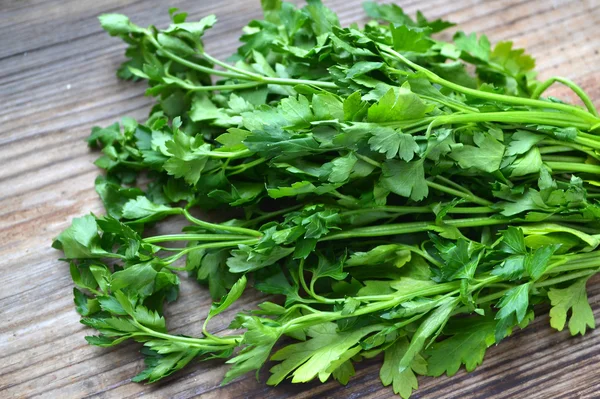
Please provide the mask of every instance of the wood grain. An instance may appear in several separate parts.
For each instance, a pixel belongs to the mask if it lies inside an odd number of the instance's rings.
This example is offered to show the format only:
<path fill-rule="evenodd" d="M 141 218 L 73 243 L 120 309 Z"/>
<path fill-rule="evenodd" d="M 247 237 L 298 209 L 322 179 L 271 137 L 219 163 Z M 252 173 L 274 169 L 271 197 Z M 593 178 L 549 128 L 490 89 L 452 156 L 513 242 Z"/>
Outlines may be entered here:
<path fill-rule="evenodd" d="M 155 385 L 132 384 L 129 379 L 143 368 L 136 344 L 110 349 L 94 348 L 85 343 L 86 328 L 80 324 L 72 302 L 72 285 L 67 266 L 57 261 L 58 252 L 50 248 L 51 240 L 78 215 L 102 210 L 92 185 L 98 171 L 92 163 L 97 155 L 90 152 L 83 141 L 92 126 L 109 124 L 124 115 L 142 119 L 147 113 L 152 100 L 143 96 L 144 86 L 118 81 L 113 72 L 122 60 L 123 44 L 102 32 L 95 17 L 104 12 L 123 12 L 140 24 L 167 24 L 167 6 L 177 6 L 189 12 L 192 19 L 211 13 L 218 14 L 220 22 L 206 37 L 208 49 L 217 57 L 225 57 L 235 49 L 240 30 L 248 20 L 260 16 L 259 1 L 169 0 L 168 5 L 158 0 L 0 0 L 0 232 L 0 398 L 71 398 L 188 397 L 219 398 L 257 397 L 280 398 L 393 398 L 392 390 L 382 387 L 378 377 L 379 359 L 359 365 L 356 377 L 344 388 L 335 383 L 295 385 L 285 383 L 275 388 L 267 387 L 249 375 L 222 388 L 220 382 L 226 368 L 218 362 L 198 363 Z M 464 0 L 399 1 L 409 14 L 420 8 L 428 17 L 452 19 L 465 32 L 485 32 L 493 42 L 511 39 L 537 57 L 541 78 L 564 74 L 582 85 L 600 107 L 600 2 L 596 0 L 512 0 L 490 1 Z M 577 338 L 550 330 L 546 309 L 540 309 L 540 315 L 531 326 L 489 350 L 483 365 L 470 375 L 462 372 L 451 378 L 422 378 L 415 398 L 600 398 L 600 330 Z M 206 291 L 183 278 L 181 300 L 168 309 L 169 328 L 176 333 L 199 334 L 202 320 L 210 301 Z M 359 0 L 332 0 L 327 2 L 345 24 L 365 21 Z M 600 277 L 589 282 L 589 296 L 596 315 L 600 317 Z M 556 87 L 552 94 L 576 102 L 576 98 L 567 90 Z M 251 308 L 261 297 L 257 294 L 247 297 L 241 308 Z M 216 322 L 223 329 L 227 315 Z M 181 226 L 175 223 L 168 228 L 175 230 Z M 266 369 L 260 379 L 266 381 Z"/>

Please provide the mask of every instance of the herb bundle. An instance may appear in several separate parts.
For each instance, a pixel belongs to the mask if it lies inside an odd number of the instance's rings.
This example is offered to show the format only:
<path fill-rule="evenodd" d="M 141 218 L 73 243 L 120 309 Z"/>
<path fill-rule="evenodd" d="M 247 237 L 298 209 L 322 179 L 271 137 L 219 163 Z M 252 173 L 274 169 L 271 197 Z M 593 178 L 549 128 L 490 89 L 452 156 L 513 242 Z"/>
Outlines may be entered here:
<path fill-rule="evenodd" d="M 486 349 L 534 320 L 533 305 L 549 302 L 551 327 L 576 335 L 596 326 L 586 294 L 586 281 L 600 269 L 600 206 L 595 199 L 600 197 L 600 117 L 584 90 L 565 78 L 536 81 L 533 59 L 507 41 L 491 46 L 486 36 L 457 32 L 449 43 L 431 36 L 454 25 L 441 20 L 429 21 L 420 12 L 414 20 L 395 5 L 364 4 L 371 23 L 341 28 L 336 15 L 316 0 L 301 8 L 275 0 L 263 0 L 264 20 L 249 22 L 241 38 L 242 46 L 226 63 L 205 52 L 201 35 L 217 22 L 214 16 L 187 23 L 186 14 L 170 9 L 172 24 L 166 29 L 138 27 L 122 14 L 101 15 L 103 29 L 127 42 L 127 60 L 117 72 L 121 78 L 148 81 L 147 94 L 157 99 L 145 124 L 127 118 L 107 128 L 94 128 L 87 142 L 103 151 L 96 164 L 107 172 L 94 183 L 108 215 L 79 217 L 53 242 L 70 264 L 76 305 L 84 323 L 100 333 L 86 338 L 90 344 L 109 347 L 131 339 L 142 343 L 147 368 L 133 380 L 154 382 L 197 360 L 224 358 L 231 364 L 224 383 L 274 361 L 267 384 L 335 379 L 345 385 L 362 359 L 381 356 L 381 382 L 406 399 L 417 386 L 417 375 L 454 375 L 463 364 L 469 372 L 482 363 Z M 163 304 L 177 299 L 180 270 L 207 286 L 215 302 L 204 322 L 202 338 L 168 334 L 163 315 Z M 272 297 L 255 308 L 238 313 L 230 323 L 231 334 L 211 334 L 209 322 L 239 299 L 248 285 Z M 540 96 L 555 82 L 569 86 L 585 104 L 583 108 Z M 155 236 L 144 234 L 148 227 L 176 215 L 190 222 L 181 233 Z M 193 215 L 197 208 L 230 219 L 220 223 L 207 222 Z"/>

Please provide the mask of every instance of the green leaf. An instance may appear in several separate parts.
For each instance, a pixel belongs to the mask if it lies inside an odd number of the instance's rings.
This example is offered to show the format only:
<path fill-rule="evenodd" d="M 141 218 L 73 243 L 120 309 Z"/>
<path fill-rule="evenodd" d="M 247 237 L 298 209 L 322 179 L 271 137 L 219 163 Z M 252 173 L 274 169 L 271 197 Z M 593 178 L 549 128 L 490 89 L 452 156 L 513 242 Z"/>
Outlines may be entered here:
<path fill-rule="evenodd" d="M 404 197 L 410 197 L 412 200 L 419 201 L 428 196 L 428 187 L 425 178 L 425 174 L 423 164 L 423 160 L 408 162 L 392 160 L 388 160 L 383 165 L 383 174 L 381 182 L 389 191 Z"/>
<path fill-rule="evenodd" d="M 331 183 L 340 183 L 344 182 L 348 180 L 358 160 L 352 151 L 346 155 L 341 157 L 336 158 L 331 162 L 332 172 L 329 174 L 328 179 Z"/>
<path fill-rule="evenodd" d="M 530 150 L 523 156 L 515 160 L 511 166 L 513 168 L 510 177 L 516 177 L 525 176 L 529 174 L 535 174 L 539 173 L 542 168 L 543 164 L 542 158 L 540 153 L 539 148 L 535 147 Z"/>
<path fill-rule="evenodd" d="M 299 95 L 297 98 L 293 97 L 284 98 L 280 103 L 279 108 L 281 116 L 288 122 L 288 126 L 298 128 L 309 127 L 311 121 L 315 120 L 315 117 L 309 103 L 308 99 L 304 95 Z"/>
<path fill-rule="evenodd" d="M 343 114 L 344 112 L 343 120 L 348 121 L 361 121 L 366 115 L 369 107 L 369 103 L 362 100 L 362 96 L 360 91 L 357 91 L 352 94 L 344 99 L 343 106 Z"/>
<path fill-rule="evenodd" d="M 506 292 L 496 307 L 500 309 L 495 318 L 499 320 L 508 318 L 514 313 L 516 316 L 518 322 L 521 322 L 525 317 L 529 303 L 529 290 L 532 283 L 525 283 L 510 289 Z"/>
<path fill-rule="evenodd" d="M 502 66 L 508 73 L 515 77 L 533 70 L 535 66 L 535 60 L 530 56 L 524 53 L 524 49 L 513 49 L 513 43 L 509 41 L 504 42 L 498 42 L 494 48 L 490 59 L 494 64 Z"/>
<path fill-rule="evenodd" d="M 495 266 L 492 271 L 492 275 L 496 275 L 509 280 L 513 280 L 520 279 L 525 272 L 525 264 L 530 255 L 518 255 L 514 256 L 507 257 L 500 265 Z"/>
<path fill-rule="evenodd" d="M 141 263 L 131 266 L 124 270 L 113 273 L 110 285 L 112 291 L 117 290 L 126 289 L 129 291 L 138 293 L 141 296 L 150 296 L 154 291 L 154 281 L 157 275 L 157 271 L 153 267 L 151 263 L 147 262 L 145 263 Z"/>
<path fill-rule="evenodd" d="M 331 119 L 344 120 L 344 110 L 342 101 L 336 96 L 330 93 L 320 93 L 313 95 L 312 101 L 312 109 L 317 120 L 326 120 Z"/>
<path fill-rule="evenodd" d="M 589 277 L 578 280 L 565 289 L 550 288 L 548 294 L 552 307 L 550 311 L 550 322 L 551 326 L 559 331 L 562 331 L 567 321 L 567 312 L 571 311 L 568 325 L 571 335 L 585 334 L 587 327 L 591 328 L 595 328 L 595 321 L 593 312 L 588 302 L 586 288 L 586 284 Z"/>
<path fill-rule="evenodd" d="M 354 64 L 353 64 L 351 68 L 347 70 L 347 78 L 351 79 L 351 78 L 365 74 L 374 70 L 378 70 L 383 67 L 384 63 L 379 62 L 360 61 Z"/>
<path fill-rule="evenodd" d="M 205 31 L 213 26 L 217 21 L 216 15 L 209 15 L 196 22 L 181 22 L 169 25 L 171 26 L 163 32 L 169 33 L 171 32 L 184 31 L 190 33 L 195 36 L 198 37 L 202 36 Z"/>
<path fill-rule="evenodd" d="M 344 258 L 333 261 L 329 260 L 325 256 L 318 254 L 318 261 L 316 267 L 311 270 L 313 274 L 312 277 L 312 281 L 314 282 L 321 278 L 325 277 L 329 277 L 335 280 L 341 281 L 347 277 L 348 273 L 343 271 L 344 262 Z"/>
<path fill-rule="evenodd" d="M 428 364 L 427 371 L 427 375 L 437 377 L 445 373 L 450 377 L 454 375 L 459 370 L 460 366 L 464 364 L 467 372 L 471 372 L 482 363 L 487 348 L 495 342 L 495 332 L 496 324 L 492 318 L 470 317 L 470 318 L 459 320 L 449 323 L 444 330 L 444 334 L 451 335 L 450 337 L 438 342 L 433 343 L 425 352 Z"/>
<path fill-rule="evenodd" d="M 268 188 L 267 191 L 269 196 L 274 199 L 290 196 L 295 196 L 314 192 L 316 188 L 313 184 L 308 181 L 300 181 L 292 184 L 292 186 L 288 187 Z"/>
<path fill-rule="evenodd" d="M 74 302 L 76 306 L 76 309 L 79 314 L 83 316 L 88 316 L 97 312 L 100 310 L 100 306 L 98 300 L 94 298 L 89 298 L 81 291 L 76 288 L 73 289 L 74 298 Z"/>
<path fill-rule="evenodd" d="M 139 382 L 146 380 L 151 383 L 159 380 L 171 374 L 185 366 L 199 354 L 200 350 L 196 349 L 192 349 L 182 350 L 162 355 L 155 351 L 145 348 L 142 351 L 146 368 L 139 374 L 132 378 L 132 381 Z"/>
<path fill-rule="evenodd" d="M 391 30 L 393 41 L 393 48 L 398 51 L 401 51 L 421 53 L 425 52 L 433 46 L 434 41 L 429 38 L 431 31 L 429 28 L 412 27 L 405 25 L 392 25 Z"/>
<path fill-rule="evenodd" d="M 402 245 L 392 244 L 387 245 L 380 245 L 366 252 L 356 252 L 352 254 L 348 260 L 346 260 L 346 266 L 350 267 L 374 265 L 378 265 L 388 263 L 392 263 L 397 267 L 401 267 L 411 260 L 411 251 L 403 249 Z"/>
<path fill-rule="evenodd" d="M 527 257 L 525 264 L 525 269 L 533 281 L 539 279 L 547 269 L 549 262 L 552 256 L 558 249 L 560 245 L 555 244 L 538 248 L 533 254 L 533 256 Z"/>
<path fill-rule="evenodd" d="M 456 24 L 446 21 L 439 19 L 432 21 L 428 21 L 420 11 L 417 11 L 417 24 L 422 27 L 426 27 L 430 28 L 432 33 L 437 33 L 451 27 L 455 26 Z"/>
<path fill-rule="evenodd" d="M 235 283 L 227 294 L 223 297 L 219 303 L 214 303 L 209 311 L 206 322 L 215 316 L 221 313 L 232 305 L 243 293 L 245 289 L 247 281 L 245 274 Z"/>
<path fill-rule="evenodd" d="M 135 25 L 130 22 L 129 18 L 124 15 L 120 14 L 103 14 L 98 17 L 100 21 L 102 28 L 108 32 L 112 36 L 134 33 L 143 31 L 141 28 Z"/>
<path fill-rule="evenodd" d="M 408 369 L 421 350 L 424 348 L 426 340 L 436 333 L 437 331 L 441 330 L 448 320 L 458 301 L 458 298 L 450 298 L 445 301 L 423 320 L 414 334 L 411 339 L 410 344 L 402 356 L 397 366 L 400 373 Z"/>
<path fill-rule="evenodd" d="M 412 26 L 416 24 L 409 16 L 405 14 L 401 7 L 395 4 L 379 4 L 373 1 L 367 1 L 363 3 L 363 7 L 366 13 L 369 17 L 395 24 Z"/>
<path fill-rule="evenodd" d="M 506 152 L 506 156 L 510 156 L 522 154 L 528 152 L 531 148 L 544 139 L 544 136 L 528 131 L 521 130 L 517 130 L 512 136 Z"/>
<path fill-rule="evenodd" d="M 389 122 L 423 118 L 425 114 L 432 110 L 433 106 L 427 105 L 421 100 L 419 96 L 412 92 L 408 83 L 404 83 L 401 87 L 396 89 L 390 88 L 380 100 L 369 108 L 368 113 L 368 122 Z"/>
<path fill-rule="evenodd" d="M 481 35 L 478 41 L 476 34 L 472 33 L 468 36 L 463 32 L 457 32 L 454 36 L 454 41 L 457 48 L 473 58 L 482 61 L 487 62 L 490 58 L 491 52 L 490 43 L 488 39 L 485 35 Z"/>
<path fill-rule="evenodd" d="M 477 131 L 474 135 L 473 139 L 476 146 L 466 144 L 461 146 L 458 146 L 448 155 L 453 159 L 459 163 L 460 167 L 466 169 L 473 168 L 490 173 L 499 170 L 504 153 L 504 145 L 500 142 L 491 134 L 487 132 Z"/>
<path fill-rule="evenodd" d="M 231 273 L 243 273 L 260 269 L 271 265 L 290 254 L 294 251 L 294 248 L 274 247 L 265 253 L 256 252 L 251 250 L 251 248 L 245 245 L 240 245 L 240 249 L 234 250 L 231 252 L 232 256 L 227 259 L 227 264 Z"/>
<path fill-rule="evenodd" d="M 123 207 L 122 214 L 125 219 L 140 219 L 144 218 L 147 221 L 156 220 L 161 218 L 165 215 L 171 214 L 179 210 L 166 206 L 152 203 L 146 196 L 139 196 L 134 199 L 129 200 Z"/>
<path fill-rule="evenodd" d="M 305 342 L 289 345 L 276 352 L 270 359 L 282 362 L 270 369 L 272 374 L 266 384 L 277 385 L 291 373 L 293 377 L 291 382 L 295 383 L 312 381 L 319 373 L 327 372 L 332 363 L 340 359 L 348 350 L 357 345 L 360 339 L 379 328 L 379 326 L 369 326 L 350 331 L 338 332 L 336 323 L 321 323 L 308 329 L 307 335 L 312 338 Z"/>
<path fill-rule="evenodd" d="M 399 372 L 398 365 L 409 347 L 409 343 L 406 337 L 401 337 L 385 350 L 383 363 L 380 372 L 380 378 L 384 386 L 392 385 L 394 393 L 398 394 L 402 399 L 407 399 L 411 396 L 412 392 L 418 388 L 418 382 L 415 373 L 424 374 L 427 369 L 427 362 L 417 353 L 411 363 L 411 367 L 403 370 Z"/>
<path fill-rule="evenodd" d="M 408 162 L 412 160 L 415 153 L 418 153 L 420 149 L 414 138 L 410 135 L 402 133 L 400 130 L 396 130 L 388 127 L 380 127 L 373 131 L 373 136 L 369 139 L 368 143 L 373 151 L 375 151 L 386 154 L 387 159 L 395 158 L 398 155 L 400 159 Z"/>
<path fill-rule="evenodd" d="M 502 239 L 500 249 L 504 252 L 512 254 L 523 255 L 527 253 L 524 237 L 522 229 L 517 227 L 509 226 L 506 231 L 504 231 L 502 235 Z"/>
<path fill-rule="evenodd" d="M 445 261 L 441 268 L 442 278 L 447 281 L 458 279 L 470 279 L 474 276 L 479 260 L 478 256 L 480 249 L 472 242 L 459 238 L 456 243 L 456 245 L 452 244 L 448 245 L 442 245 L 438 240 L 434 240 L 435 245 L 439 252 L 440 257 Z"/>
<path fill-rule="evenodd" d="M 131 188 L 123 187 L 106 179 L 104 176 L 98 176 L 95 181 L 95 187 L 96 191 L 100 197 L 108 214 L 116 219 L 120 219 L 122 216 L 122 211 L 123 207 L 128 201 L 144 194 L 139 188 Z"/>
<path fill-rule="evenodd" d="M 98 226 L 95 217 L 91 215 L 87 215 L 80 218 L 74 218 L 70 227 L 63 231 L 52 244 L 54 248 L 62 250 L 67 259 L 97 258 L 112 256 L 100 247 L 100 237 L 98 233 Z"/>

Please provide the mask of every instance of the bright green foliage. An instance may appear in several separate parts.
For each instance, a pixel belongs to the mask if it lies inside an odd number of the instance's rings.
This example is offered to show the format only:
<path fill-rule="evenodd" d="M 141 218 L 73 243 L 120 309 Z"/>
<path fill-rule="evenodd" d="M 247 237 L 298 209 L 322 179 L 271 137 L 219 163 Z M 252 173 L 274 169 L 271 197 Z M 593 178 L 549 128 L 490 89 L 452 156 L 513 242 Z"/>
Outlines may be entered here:
<path fill-rule="evenodd" d="M 564 289 L 552 288 L 548 291 L 548 296 L 551 302 L 552 307 L 550 311 L 550 325 L 561 332 L 567 322 L 567 314 L 570 310 L 570 316 L 568 324 L 570 335 L 585 334 L 587 328 L 595 328 L 595 322 L 593 312 L 587 300 L 586 284 L 588 279 L 584 278 Z"/>
<path fill-rule="evenodd" d="M 250 21 L 239 41 L 243 44 L 226 63 L 206 53 L 202 37 L 217 21 L 211 14 L 195 22 L 173 8 L 168 28 L 141 28 L 121 14 L 101 15 L 100 23 L 109 34 L 123 39 L 128 47 L 118 77 L 147 82 L 146 94 L 157 99 L 147 120 L 139 122 L 127 117 L 109 127 L 93 127 L 87 144 L 100 152 L 96 165 L 105 173 L 94 183 L 107 215 L 78 217 L 54 240 L 53 247 L 62 251 L 74 283 L 74 304 L 84 323 L 99 334 L 85 338 L 90 344 L 107 347 L 126 341 L 141 342 L 146 368 L 132 380 L 154 382 L 177 371 L 192 361 L 222 358 L 230 365 L 224 384 L 273 361 L 268 385 L 333 379 L 347 385 L 361 359 L 381 357 L 380 381 L 405 399 L 418 387 L 417 375 L 453 375 L 463 366 L 470 372 L 482 363 L 487 348 L 534 320 L 534 305 L 550 301 L 551 327 L 580 335 L 596 325 L 584 285 L 600 268 L 599 135 L 600 119 L 584 91 L 562 78 L 581 98 L 587 109 L 539 96 L 551 82 L 536 82 L 533 59 L 507 41 L 492 45 L 485 35 L 457 33 L 447 42 L 434 34 L 454 25 L 441 20 L 429 21 L 420 12 L 412 19 L 397 5 L 367 2 L 364 9 L 373 20 L 364 26 L 341 27 L 337 15 L 316 0 L 301 8 L 279 0 L 263 0 L 264 20 Z M 213 302 L 198 337 L 169 334 L 163 308 L 179 296 L 179 279 L 185 273 L 208 287 Z M 211 333 L 212 318 L 232 320 L 226 334 Z"/>

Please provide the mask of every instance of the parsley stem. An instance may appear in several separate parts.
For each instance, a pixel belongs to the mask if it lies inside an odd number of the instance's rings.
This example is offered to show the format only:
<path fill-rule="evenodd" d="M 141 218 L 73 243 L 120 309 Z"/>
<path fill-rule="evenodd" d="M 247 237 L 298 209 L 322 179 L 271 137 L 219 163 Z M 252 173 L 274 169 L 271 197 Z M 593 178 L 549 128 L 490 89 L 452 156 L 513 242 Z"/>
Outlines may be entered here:
<path fill-rule="evenodd" d="M 234 66 L 226 63 L 214 57 L 203 51 L 201 54 L 205 59 L 211 62 L 224 68 L 242 75 L 246 75 L 246 76 L 260 79 L 264 76 L 254 72 L 241 69 Z"/>
<path fill-rule="evenodd" d="M 360 154 L 356 152 L 354 154 L 357 158 L 362 160 L 367 163 L 378 168 L 382 168 L 382 164 L 381 163 L 376 161 L 369 157 Z"/>
<path fill-rule="evenodd" d="M 242 173 L 248 169 L 268 161 L 266 158 L 258 158 L 256 160 L 238 165 L 232 166 L 227 167 L 227 169 L 234 169 L 232 170 L 234 171 L 226 173 L 230 176 Z"/>
<path fill-rule="evenodd" d="M 595 270 L 591 271 L 587 270 L 576 273 L 569 274 L 550 279 L 535 283 L 533 286 L 538 288 L 555 285 L 563 282 L 568 281 L 582 277 L 590 276 L 598 272 Z"/>
<path fill-rule="evenodd" d="M 236 151 L 233 152 L 217 151 L 207 151 L 206 153 L 202 153 L 209 156 L 217 158 L 227 158 L 231 159 L 240 158 L 246 157 L 254 154 L 253 152 L 248 149 L 244 150 Z"/>
<path fill-rule="evenodd" d="M 544 155 L 541 157 L 543 162 L 566 162 L 579 163 L 583 164 L 586 160 L 586 157 L 569 156 L 563 155 Z"/>
<path fill-rule="evenodd" d="M 304 276 L 304 263 L 306 259 L 302 258 L 299 263 L 299 267 L 298 276 L 302 287 L 306 292 L 308 294 L 317 301 L 321 303 L 334 303 L 339 302 L 339 300 L 331 299 L 326 298 L 315 293 L 314 288 L 315 279 L 313 278 L 311 279 L 310 288 L 306 283 Z"/>
<path fill-rule="evenodd" d="M 247 235 L 218 234 L 172 234 L 170 235 L 164 235 L 156 236 L 145 238 L 142 240 L 148 243 L 152 243 L 170 241 L 212 241 L 235 240 L 239 240 L 251 238 Z"/>
<path fill-rule="evenodd" d="M 593 158 L 600 160 L 600 155 L 597 154 L 590 149 L 573 143 L 566 143 L 553 140 L 545 140 L 540 143 L 543 144 L 552 144 L 553 141 L 559 145 L 542 146 L 538 147 L 541 154 L 557 153 L 566 152 L 579 151 L 584 153 Z"/>
<path fill-rule="evenodd" d="M 210 91 L 225 91 L 243 89 L 256 87 L 266 84 L 263 82 L 247 82 L 249 83 L 229 84 L 220 85 L 200 86 L 190 86 L 186 85 L 186 88 L 193 92 Z"/>
<path fill-rule="evenodd" d="M 489 206 L 493 205 L 493 203 L 480 197 L 450 188 L 427 180 L 426 182 L 429 187 L 433 189 L 453 195 L 484 206 Z"/>
<path fill-rule="evenodd" d="M 173 53 L 165 49 L 153 36 L 150 32 L 146 32 L 146 36 L 151 44 L 157 48 L 163 55 L 180 64 L 192 69 L 209 74 L 226 77 L 233 78 L 243 78 L 246 76 L 239 74 L 226 71 L 222 71 L 203 66 L 180 57 Z"/>
<path fill-rule="evenodd" d="M 417 290 L 407 293 L 399 295 L 390 295 L 392 299 L 369 304 L 356 310 L 355 312 L 348 314 L 343 314 L 342 311 L 332 312 L 323 312 L 316 314 L 301 316 L 287 322 L 281 327 L 284 332 L 287 332 L 307 327 L 313 324 L 320 324 L 329 321 L 333 321 L 351 317 L 355 317 L 388 309 L 396 306 L 401 303 L 420 296 L 430 296 L 443 294 L 447 294 L 453 291 L 459 292 L 460 282 L 450 282 L 437 284 L 433 286 Z"/>
<path fill-rule="evenodd" d="M 228 346 L 237 346 L 243 337 L 239 336 L 224 337 L 219 340 L 223 342 L 223 344 L 216 344 L 212 339 L 194 338 L 181 336 L 158 332 L 143 325 L 133 318 L 133 321 L 137 327 L 148 335 L 170 341 L 180 342 L 190 346 L 196 347 L 211 351 L 224 350 L 223 345 L 224 344 Z"/>
<path fill-rule="evenodd" d="M 575 172 L 595 174 L 600 174 L 600 166 L 581 163 L 565 162 L 559 162 L 549 161 L 544 163 L 554 171 Z"/>
<path fill-rule="evenodd" d="M 182 211 L 185 217 L 191 222 L 197 225 L 205 228 L 209 230 L 224 231 L 228 231 L 241 234 L 248 235 L 256 237 L 261 237 L 262 233 L 258 231 L 251 229 L 240 227 L 224 225 L 225 224 L 216 224 L 208 222 L 203 221 L 192 216 L 187 210 L 183 209 Z"/>
<path fill-rule="evenodd" d="M 255 224 L 278 216 L 283 215 L 303 207 L 301 203 L 300 205 L 296 205 L 276 211 L 265 213 L 255 218 L 246 221 L 241 225 L 245 226 Z"/>
<path fill-rule="evenodd" d="M 472 89 L 454 83 L 444 79 L 427 69 L 411 61 L 388 46 L 380 46 L 383 52 L 388 55 L 401 61 L 416 70 L 423 73 L 430 81 L 467 95 L 493 101 L 497 101 L 511 104 L 541 108 L 560 110 L 575 115 L 577 115 L 591 122 L 597 123 L 600 121 L 594 115 L 577 107 L 564 104 L 549 102 L 536 99 L 532 99 L 486 92 L 480 90 Z"/>
<path fill-rule="evenodd" d="M 547 112 L 519 111 L 508 111 L 506 112 L 490 112 L 475 114 L 459 114 L 439 116 L 432 121 L 428 127 L 427 131 L 430 132 L 432 128 L 446 124 L 465 123 L 491 122 L 522 123 L 530 123 L 550 125 L 560 127 L 576 127 L 585 130 L 590 129 L 590 124 L 582 121 L 581 118 L 570 116 L 572 115 Z"/>
<path fill-rule="evenodd" d="M 589 112 L 594 115 L 598 117 L 599 116 L 598 112 L 590 98 L 585 92 L 582 88 L 572 81 L 566 78 L 560 77 L 552 77 L 539 85 L 532 94 L 531 97 L 533 99 L 538 99 L 544 91 L 548 89 L 551 85 L 557 82 L 561 83 L 567 86 L 574 92 L 575 92 L 585 105 Z"/>
<path fill-rule="evenodd" d="M 323 88 L 337 89 L 339 87 L 335 83 L 331 82 L 320 81 L 300 79 L 274 78 L 276 77 L 262 77 L 260 80 L 269 84 L 286 85 L 290 85 L 292 86 L 300 84 L 311 85 Z"/>
<path fill-rule="evenodd" d="M 208 243 L 182 249 L 179 253 L 167 258 L 163 260 L 167 266 L 174 262 L 178 259 L 190 252 L 196 250 L 202 249 L 219 248 L 234 247 L 240 245 L 250 245 L 258 243 L 259 239 L 257 237 L 252 239 L 247 239 L 243 240 L 231 241 Z M 172 270 L 176 270 L 185 271 L 188 269 L 186 268 L 169 267 Z"/>
<path fill-rule="evenodd" d="M 430 188 L 450 194 L 484 206 L 489 206 L 494 204 L 489 201 L 474 195 L 474 194 L 461 191 L 450 188 L 430 181 L 426 181 L 426 183 Z M 366 156 L 357 153 L 353 153 L 356 157 L 376 167 L 381 168 L 382 164 Z"/>
<path fill-rule="evenodd" d="M 223 62 L 205 53 L 200 53 L 204 58 L 213 63 L 228 69 L 227 71 L 219 70 L 203 66 L 180 57 L 166 49 L 157 41 L 148 30 L 146 36 L 152 45 L 159 49 L 161 54 L 180 64 L 192 69 L 209 74 L 225 77 L 254 81 L 254 85 L 246 84 L 245 86 L 237 85 L 228 85 L 231 87 L 236 86 L 233 90 L 241 88 L 247 88 L 265 84 L 290 85 L 306 84 L 326 88 L 337 89 L 337 85 L 333 82 L 329 82 L 301 79 L 294 79 L 271 77 L 264 76 L 253 72 L 241 69 Z M 191 90 L 197 91 L 216 90 L 225 90 L 226 85 L 220 86 L 205 86 L 211 88 L 202 90 L 201 86 Z"/>
<path fill-rule="evenodd" d="M 437 226 L 433 220 L 431 221 L 411 222 L 376 226 L 360 227 L 344 231 L 336 232 L 322 238 L 320 241 L 327 241 L 363 237 L 375 237 L 422 232 L 434 230 Z M 511 219 L 483 217 L 478 217 L 474 218 L 469 218 L 445 220 L 444 224 L 450 226 L 461 228 L 514 224 L 516 221 Z M 565 217 L 553 216 L 546 219 L 547 222 L 551 222 L 569 221 L 586 223 L 592 220 L 580 218 L 574 219 L 570 219 Z M 535 223 L 535 221 L 522 220 L 520 223 Z"/>
<path fill-rule="evenodd" d="M 430 213 L 434 213 L 432 207 L 426 206 L 382 206 L 378 207 L 364 208 L 339 213 L 340 217 L 345 217 L 373 212 L 385 212 L 402 214 L 421 213 L 425 214 Z M 461 214 L 477 214 L 496 213 L 498 211 L 486 206 L 481 206 L 479 207 L 456 207 L 448 210 L 448 213 Z M 447 204 L 442 204 L 443 206 Z"/>
<path fill-rule="evenodd" d="M 441 175 L 436 175 L 435 178 L 446 184 L 451 186 L 460 191 L 462 191 L 468 194 L 473 195 L 474 195 L 471 191 L 464 187 Z"/>

